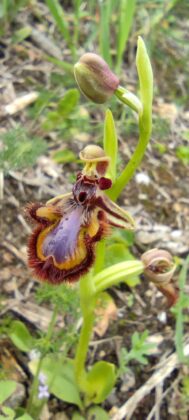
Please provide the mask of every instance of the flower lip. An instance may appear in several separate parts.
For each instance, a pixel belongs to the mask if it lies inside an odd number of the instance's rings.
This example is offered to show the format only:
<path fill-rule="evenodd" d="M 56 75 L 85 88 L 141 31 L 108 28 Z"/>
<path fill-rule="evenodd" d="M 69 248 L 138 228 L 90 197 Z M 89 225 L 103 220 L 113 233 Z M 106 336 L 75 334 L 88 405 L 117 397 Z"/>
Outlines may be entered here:
<path fill-rule="evenodd" d="M 79 207 L 72 210 L 72 212 L 61 219 L 57 226 L 52 229 L 46 236 L 43 242 L 42 248 L 43 254 L 46 258 L 53 257 L 55 262 L 59 264 L 66 261 L 68 257 L 73 255 L 75 251 L 77 244 L 77 240 L 78 234 L 80 230 L 81 224 L 81 217 L 82 211 Z"/>

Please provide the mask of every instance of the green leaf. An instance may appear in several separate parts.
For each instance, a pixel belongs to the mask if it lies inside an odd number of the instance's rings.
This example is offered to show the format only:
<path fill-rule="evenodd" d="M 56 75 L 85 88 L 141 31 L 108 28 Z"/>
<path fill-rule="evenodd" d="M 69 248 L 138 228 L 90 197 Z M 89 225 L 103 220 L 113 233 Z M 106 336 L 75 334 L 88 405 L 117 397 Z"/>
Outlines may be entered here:
<path fill-rule="evenodd" d="M 19 43 L 23 41 L 31 35 L 32 29 L 31 27 L 27 26 L 24 27 L 16 31 L 15 32 L 13 36 L 12 41 L 14 43 Z"/>
<path fill-rule="evenodd" d="M 46 115 L 46 117 L 42 123 L 42 127 L 45 131 L 49 132 L 48 131 L 56 130 L 60 123 L 61 123 L 60 118 L 60 117 L 57 111 L 49 111 Z"/>
<path fill-rule="evenodd" d="M 25 413 L 21 416 L 16 418 L 16 420 L 33 420 L 33 419 L 29 414 Z"/>
<path fill-rule="evenodd" d="M 100 46 L 100 52 L 102 56 L 109 65 L 111 65 L 111 60 L 110 39 L 110 27 L 112 12 L 112 3 L 114 2 L 108 1 L 101 1 L 99 2 L 100 12 L 100 29 L 99 34 L 100 38 L 99 42 Z"/>
<path fill-rule="evenodd" d="M 132 26 L 135 9 L 136 4 L 136 0 L 121 0 L 120 3 L 120 16 L 118 28 L 119 28 L 118 35 L 117 56 L 117 71 L 119 71 L 121 66 L 122 57 L 125 49 L 126 49 L 126 45 L 130 31 Z"/>
<path fill-rule="evenodd" d="M 181 133 L 183 140 L 188 141 L 189 141 L 189 130 L 185 130 Z"/>
<path fill-rule="evenodd" d="M 16 389 L 17 383 L 15 381 L 9 380 L 1 380 L 0 383 L 0 404 L 1 404 L 9 398 L 13 393 Z"/>
<path fill-rule="evenodd" d="M 95 364 L 87 375 L 86 379 L 87 381 L 86 391 L 87 399 L 87 403 L 89 403 L 93 402 L 98 404 L 104 401 L 111 391 L 115 383 L 116 379 L 115 367 L 113 364 L 105 362 L 106 361 L 100 361 Z"/>
<path fill-rule="evenodd" d="M 71 114 L 73 110 L 76 106 L 78 102 L 80 94 L 79 93 L 78 89 L 71 89 L 67 91 L 63 98 L 62 97 L 58 104 L 57 111 L 61 117 L 66 117 L 70 114 Z"/>
<path fill-rule="evenodd" d="M 179 146 L 178 148 L 177 146 L 176 152 L 176 156 L 186 165 L 188 165 L 189 163 L 189 146 Z"/>
<path fill-rule="evenodd" d="M 9 420 L 13 420 L 15 417 L 15 412 L 12 408 L 4 406 L 2 406 L 1 408 L 0 406 L 1 410 L 5 416 L 1 416 L 0 414 L 0 420 L 5 420 L 5 419 Z"/>
<path fill-rule="evenodd" d="M 80 397 L 78 388 L 75 379 L 74 366 L 72 361 L 68 359 L 62 360 L 60 356 L 49 355 L 44 358 L 42 362 L 42 366 L 40 371 L 46 376 L 50 392 L 58 398 L 62 400 L 70 403 L 75 404 L 80 408 L 82 407 L 82 403 Z M 36 374 L 37 364 L 36 360 L 29 363 L 29 367 L 32 373 Z"/>
<path fill-rule="evenodd" d="M 98 406 L 95 406 L 91 407 L 87 413 L 87 420 L 108 420 L 109 418 L 109 417 L 106 411 L 102 408 Z"/>
<path fill-rule="evenodd" d="M 140 334 L 136 331 L 132 336 L 132 346 L 136 348 L 141 348 L 146 339 L 147 339 L 148 335 L 148 330 L 146 330 L 141 334 Z"/>
<path fill-rule="evenodd" d="M 33 345 L 33 339 L 25 324 L 20 321 L 13 321 L 11 324 L 10 330 L 9 330 L 8 334 L 11 339 L 17 348 L 24 352 L 28 352 L 32 349 Z"/>
<path fill-rule="evenodd" d="M 104 149 L 107 156 L 111 158 L 108 170 L 108 174 L 112 180 L 114 182 L 116 178 L 116 173 L 117 153 L 117 147 L 118 149 L 117 142 L 117 138 L 114 120 L 113 117 L 112 112 L 108 109 L 106 112 L 105 122 L 104 127 Z"/>
<path fill-rule="evenodd" d="M 58 163 L 66 163 L 75 162 L 77 159 L 75 155 L 72 151 L 68 149 L 64 149 L 64 150 L 57 151 L 53 156 L 53 159 Z"/>
<path fill-rule="evenodd" d="M 58 0 L 46 0 L 46 3 L 56 23 L 58 28 L 67 42 L 69 43 L 70 39 L 70 34 L 68 28 L 67 21 L 65 17 L 64 9 L 63 8 L 60 4 Z"/>
<path fill-rule="evenodd" d="M 78 412 L 74 412 L 74 414 L 72 416 L 72 420 L 86 420 L 86 417 L 84 417 Z"/>
<path fill-rule="evenodd" d="M 9 131 L 0 135 L 0 141 L 2 144 L 2 150 L 0 154 L 0 166 L 6 173 L 10 170 L 23 168 L 33 164 L 36 160 L 39 155 L 45 152 L 47 145 L 45 141 L 41 138 L 34 137 L 30 138 L 24 128 L 20 126 L 18 126 Z"/>

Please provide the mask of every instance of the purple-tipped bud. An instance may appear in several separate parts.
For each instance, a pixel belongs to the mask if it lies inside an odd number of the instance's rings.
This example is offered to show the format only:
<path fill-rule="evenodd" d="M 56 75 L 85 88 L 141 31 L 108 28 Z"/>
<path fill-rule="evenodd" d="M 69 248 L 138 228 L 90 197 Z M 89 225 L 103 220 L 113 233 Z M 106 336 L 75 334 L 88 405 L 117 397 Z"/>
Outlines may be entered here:
<path fill-rule="evenodd" d="M 148 280 L 152 281 L 163 294 L 167 297 L 168 301 L 168 305 L 171 306 L 177 302 L 178 296 L 178 289 L 173 285 L 172 278 L 176 268 L 172 257 L 170 253 L 164 250 L 160 250 L 155 248 L 144 253 L 141 258 L 143 263 L 145 267 L 144 269 L 144 273 Z"/>
<path fill-rule="evenodd" d="M 92 53 L 86 53 L 81 57 L 79 61 L 74 67 L 74 72 L 76 81 L 82 93 L 88 98 L 94 102 L 100 104 L 105 102 L 113 95 L 119 84 L 119 80 L 117 76 L 111 71 L 108 65 L 101 57 L 96 54 Z"/>

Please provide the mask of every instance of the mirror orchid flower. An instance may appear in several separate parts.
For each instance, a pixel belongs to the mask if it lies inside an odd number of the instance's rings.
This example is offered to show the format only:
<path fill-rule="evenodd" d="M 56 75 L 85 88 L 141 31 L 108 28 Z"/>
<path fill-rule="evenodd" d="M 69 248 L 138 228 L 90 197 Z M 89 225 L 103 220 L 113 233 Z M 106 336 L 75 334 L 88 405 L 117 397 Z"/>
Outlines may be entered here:
<path fill-rule="evenodd" d="M 88 271 L 94 262 L 96 244 L 110 233 L 112 225 L 123 229 L 132 230 L 136 227 L 132 216 L 112 201 L 105 195 L 104 191 L 110 188 L 112 184 L 111 179 L 104 177 L 109 163 L 109 159 L 105 154 L 104 150 L 98 146 L 88 145 L 80 154 L 80 158 L 85 164 L 84 169 L 78 173 L 71 193 L 58 196 L 48 201 L 45 205 L 38 203 L 29 204 L 26 208 L 26 213 L 37 225 L 34 229 L 30 237 L 28 245 L 28 259 L 29 265 L 32 269 L 35 276 L 41 280 L 55 284 L 59 284 L 65 281 L 73 282 L 79 279 L 79 277 Z"/>

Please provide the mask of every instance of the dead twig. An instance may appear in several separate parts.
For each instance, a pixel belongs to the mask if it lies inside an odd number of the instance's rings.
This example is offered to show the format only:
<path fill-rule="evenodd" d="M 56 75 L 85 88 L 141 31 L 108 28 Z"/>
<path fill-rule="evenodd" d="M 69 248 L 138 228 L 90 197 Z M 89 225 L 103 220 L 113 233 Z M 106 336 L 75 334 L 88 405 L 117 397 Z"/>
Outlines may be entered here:
<path fill-rule="evenodd" d="M 27 266 L 27 258 L 26 254 L 19 250 L 12 244 L 6 241 L 3 241 L 2 244 L 2 246 L 12 253 L 16 258 L 20 260 L 23 264 Z"/>
<path fill-rule="evenodd" d="M 37 97 L 38 99 L 39 93 L 37 92 L 31 92 L 17 98 L 12 102 L 4 107 L 5 114 L 12 115 L 13 115 L 18 112 L 23 110 L 24 109 L 29 105 L 36 101 Z"/>
<path fill-rule="evenodd" d="M 155 371 L 155 372 L 147 381 L 144 385 L 135 392 L 132 396 L 117 412 L 111 420 L 119 420 L 123 419 L 130 420 L 135 410 L 142 399 L 147 395 L 156 387 L 160 384 L 178 367 L 180 363 L 176 351 L 173 354 L 165 359 L 162 367 Z M 184 355 L 187 356 L 189 355 L 189 334 L 185 338 L 184 351 Z"/>

